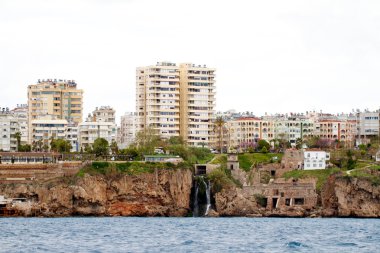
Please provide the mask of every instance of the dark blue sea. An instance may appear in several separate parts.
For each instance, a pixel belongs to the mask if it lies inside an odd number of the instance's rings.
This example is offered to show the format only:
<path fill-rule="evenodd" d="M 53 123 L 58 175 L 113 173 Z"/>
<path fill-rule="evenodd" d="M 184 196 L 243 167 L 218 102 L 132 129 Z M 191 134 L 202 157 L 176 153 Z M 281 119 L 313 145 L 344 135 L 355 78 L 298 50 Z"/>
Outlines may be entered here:
<path fill-rule="evenodd" d="M 0 218 L 0 252 L 203 252 L 330 252 L 337 253 L 342 252 L 380 252 L 380 219 L 326 219 L 264 218 Z"/>

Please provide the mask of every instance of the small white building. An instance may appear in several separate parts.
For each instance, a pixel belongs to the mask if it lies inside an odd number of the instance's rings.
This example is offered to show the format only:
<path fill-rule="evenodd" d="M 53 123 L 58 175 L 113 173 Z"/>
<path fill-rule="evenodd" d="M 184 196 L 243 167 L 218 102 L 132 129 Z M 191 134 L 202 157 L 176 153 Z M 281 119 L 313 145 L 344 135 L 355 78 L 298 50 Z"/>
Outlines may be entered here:
<path fill-rule="evenodd" d="M 116 141 L 116 126 L 114 123 L 110 122 L 83 122 L 85 123 L 80 123 L 78 127 L 79 143 L 79 147 L 83 149 L 87 146 L 89 146 L 93 145 L 96 139 L 99 138 L 103 138 L 107 140 L 110 145 L 112 141 Z"/>
<path fill-rule="evenodd" d="M 304 152 L 304 170 L 326 169 L 326 161 L 330 160 L 330 153 L 321 150 L 315 149 L 305 149 Z"/>
<path fill-rule="evenodd" d="M 380 162 L 380 149 L 376 154 L 375 160 L 377 161 L 375 162 Z"/>

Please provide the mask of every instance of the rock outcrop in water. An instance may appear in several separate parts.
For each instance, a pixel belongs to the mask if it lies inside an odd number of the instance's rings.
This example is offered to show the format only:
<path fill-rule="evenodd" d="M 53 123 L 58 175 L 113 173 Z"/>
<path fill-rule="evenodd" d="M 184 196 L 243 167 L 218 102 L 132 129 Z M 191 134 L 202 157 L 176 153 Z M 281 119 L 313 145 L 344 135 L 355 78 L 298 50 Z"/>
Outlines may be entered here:
<path fill-rule="evenodd" d="M 190 204 L 190 198 L 192 183 L 192 174 L 190 170 L 182 169 L 171 170 L 169 169 L 157 170 L 153 173 L 144 173 L 136 175 L 116 174 L 112 176 L 96 175 L 92 176 L 86 173 L 83 178 L 72 177 L 70 178 L 64 178 L 42 183 L 16 184 L 6 184 L 0 185 L 0 195 L 4 195 L 8 197 L 17 198 L 23 197 L 33 201 L 29 207 L 21 211 L 26 215 L 30 215 L 31 210 L 38 211 L 38 215 L 47 216 L 65 216 L 80 215 L 103 216 L 184 216 L 189 212 Z"/>

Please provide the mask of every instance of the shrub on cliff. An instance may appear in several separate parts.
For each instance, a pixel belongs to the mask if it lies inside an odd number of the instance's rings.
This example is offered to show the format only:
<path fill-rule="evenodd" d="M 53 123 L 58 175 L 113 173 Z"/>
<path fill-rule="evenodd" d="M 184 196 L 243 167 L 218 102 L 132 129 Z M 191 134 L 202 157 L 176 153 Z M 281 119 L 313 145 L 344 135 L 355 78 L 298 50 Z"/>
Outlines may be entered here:
<path fill-rule="evenodd" d="M 193 167 L 187 163 L 181 163 L 177 165 L 170 163 L 138 162 L 113 163 L 111 162 L 93 162 L 92 164 L 80 170 L 77 174 L 78 177 L 83 177 L 85 173 L 93 175 L 99 174 L 106 175 L 125 174 L 134 175 L 144 173 L 153 173 L 155 169 L 192 169 Z"/>
<path fill-rule="evenodd" d="M 212 182 L 212 192 L 216 193 L 221 191 L 222 189 L 227 188 L 234 186 L 234 185 L 233 181 L 229 178 L 225 172 L 220 169 L 216 169 L 207 175 L 208 179 Z"/>

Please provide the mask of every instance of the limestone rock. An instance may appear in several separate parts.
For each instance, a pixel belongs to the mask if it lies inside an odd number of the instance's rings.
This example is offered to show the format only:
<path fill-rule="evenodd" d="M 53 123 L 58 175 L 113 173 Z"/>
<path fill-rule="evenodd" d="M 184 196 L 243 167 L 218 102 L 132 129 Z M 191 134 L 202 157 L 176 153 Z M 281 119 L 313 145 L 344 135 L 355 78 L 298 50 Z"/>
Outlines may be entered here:
<path fill-rule="evenodd" d="M 37 208 L 42 216 L 59 216 L 80 215 L 103 216 L 184 216 L 189 212 L 192 181 L 192 173 L 188 170 L 184 169 L 168 170 L 157 170 L 153 173 L 144 173 L 136 175 L 132 175 L 120 174 L 112 176 L 97 175 L 93 176 L 87 174 L 81 179 L 76 178 L 75 182 L 69 182 L 63 178 L 41 183 L 17 184 L 6 184 L 0 185 L 0 195 L 4 195 L 11 198 L 24 197 L 31 201 L 34 207 Z"/>

